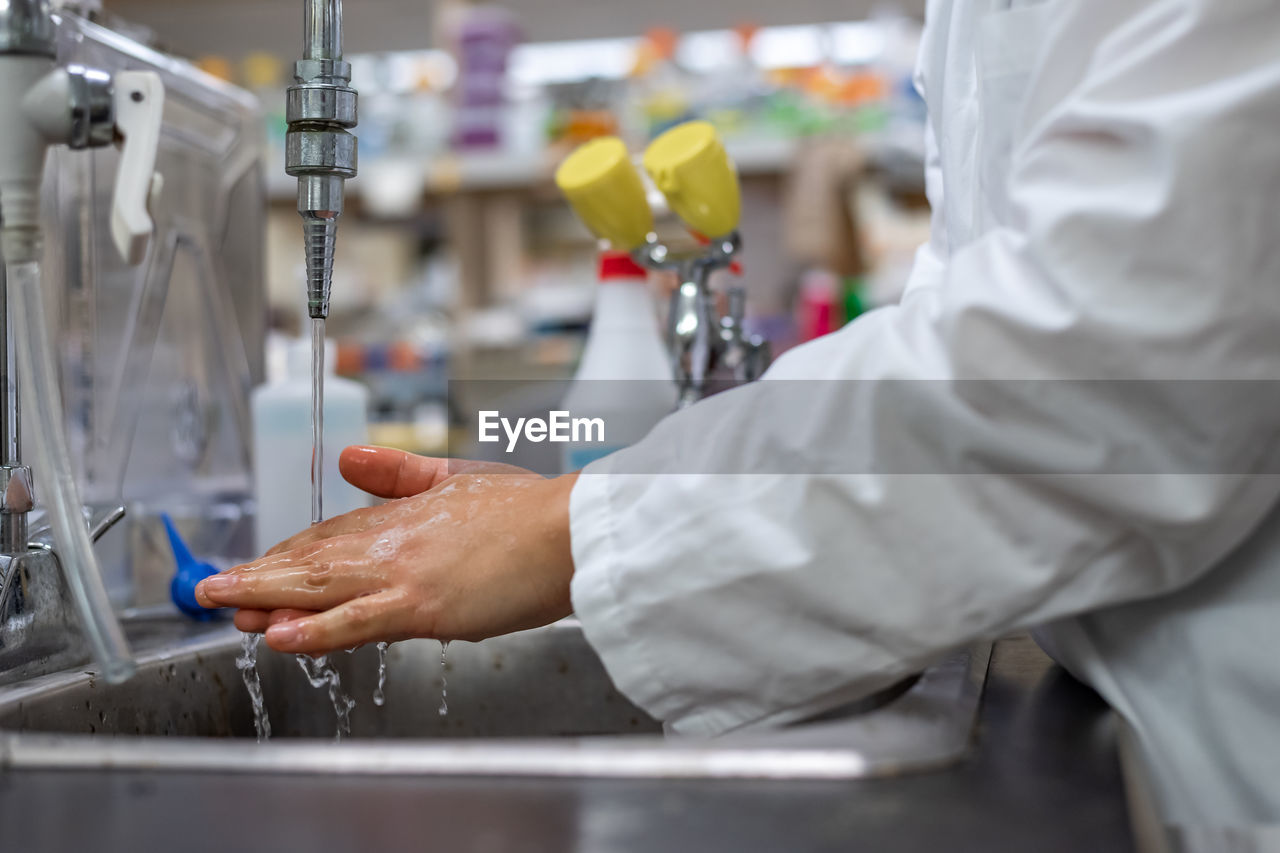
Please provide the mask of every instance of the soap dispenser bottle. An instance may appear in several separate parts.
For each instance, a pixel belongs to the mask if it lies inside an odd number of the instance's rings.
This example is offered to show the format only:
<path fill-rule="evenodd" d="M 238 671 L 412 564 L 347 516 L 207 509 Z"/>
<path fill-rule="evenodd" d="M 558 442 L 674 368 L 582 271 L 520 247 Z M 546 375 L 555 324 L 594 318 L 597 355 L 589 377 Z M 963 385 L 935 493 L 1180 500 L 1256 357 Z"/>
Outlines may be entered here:
<path fill-rule="evenodd" d="M 289 345 L 285 378 L 257 388 L 252 396 L 256 512 L 256 546 L 259 554 L 306 528 L 310 522 L 311 408 L 310 342 L 298 340 Z M 369 506 L 369 495 L 345 482 L 338 471 L 338 459 L 345 446 L 368 444 L 368 390 L 361 383 L 334 375 L 334 345 L 326 346 L 324 406 L 324 457 L 323 502 L 329 517 Z"/>
<path fill-rule="evenodd" d="M 591 462 L 639 441 L 677 405 L 677 393 L 670 357 L 662 341 L 646 272 L 626 252 L 606 251 L 599 258 L 599 284 L 592 320 L 580 363 L 561 407 L 573 418 L 599 418 L 604 424 L 604 436 L 581 434 L 562 446 L 561 466 L 564 473 L 578 470 Z"/>

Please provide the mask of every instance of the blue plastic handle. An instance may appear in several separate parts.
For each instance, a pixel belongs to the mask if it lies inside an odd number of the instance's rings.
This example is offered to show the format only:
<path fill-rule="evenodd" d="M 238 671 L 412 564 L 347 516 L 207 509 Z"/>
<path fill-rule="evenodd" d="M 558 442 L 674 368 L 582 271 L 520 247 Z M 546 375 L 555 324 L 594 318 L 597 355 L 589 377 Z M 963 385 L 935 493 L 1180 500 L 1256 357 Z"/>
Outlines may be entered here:
<path fill-rule="evenodd" d="M 177 570 L 170 584 L 170 592 L 173 603 L 187 616 L 200 621 L 208 621 L 216 616 L 217 611 L 205 609 L 195 599 L 195 587 L 200 581 L 219 572 L 217 568 L 210 564 L 197 561 L 181 537 L 168 514 L 161 515 L 177 566 Z"/>

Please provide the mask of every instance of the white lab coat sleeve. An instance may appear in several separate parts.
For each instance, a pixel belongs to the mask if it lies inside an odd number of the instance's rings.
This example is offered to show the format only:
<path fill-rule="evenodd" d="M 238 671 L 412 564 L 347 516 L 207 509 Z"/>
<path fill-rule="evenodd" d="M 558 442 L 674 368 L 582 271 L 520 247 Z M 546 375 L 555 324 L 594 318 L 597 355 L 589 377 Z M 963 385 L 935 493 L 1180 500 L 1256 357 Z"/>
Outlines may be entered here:
<path fill-rule="evenodd" d="M 1280 199 L 1273 135 L 1280 118 L 1280 15 L 1260 0 L 1114 0 L 1108 3 L 1063 3 L 1012 155 L 1008 219 L 946 258 L 942 284 L 783 356 L 762 383 L 721 395 L 666 419 L 642 443 L 586 468 L 572 494 L 573 600 L 587 636 L 621 691 L 678 732 L 704 735 L 797 719 L 890 683 L 974 639 L 1180 588 L 1203 574 L 1250 533 L 1276 499 L 1277 393 L 1239 395 L 1228 409 L 1198 404 L 1180 380 L 1203 380 L 1211 398 L 1227 380 L 1280 377 L 1280 255 L 1275 248 Z M 769 417 L 759 405 L 774 383 L 796 379 L 854 380 L 855 410 L 814 405 L 804 419 Z M 1120 378 L 1143 381 L 1120 389 L 1104 382 L 1076 384 L 1069 408 L 1043 402 L 1050 380 Z M 829 473 L 779 473 L 776 460 L 808 460 L 817 452 L 856 460 Z M 926 416 L 906 418 L 889 391 L 913 379 Z M 906 474 L 856 462 L 879 459 L 914 465 Z"/>
<path fill-rule="evenodd" d="M 918 248 L 911 274 L 904 289 L 904 298 L 920 290 L 940 285 L 944 275 L 946 261 L 949 256 L 945 218 L 944 185 L 942 174 L 940 151 L 932 118 L 926 120 L 924 132 L 924 166 L 926 195 L 930 204 L 931 216 L 930 239 Z M 928 85 L 927 79 L 930 75 L 928 50 L 921 49 L 914 76 L 914 85 L 919 94 L 924 98 Z M 921 43 L 926 45 L 930 42 L 925 38 Z"/>
<path fill-rule="evenodd" d="M 945 278 L 946 260 L 949 256 L 946 240 L 945 209 L 939 150 L 932 122 L 927 121 L 925 131 L 925 178 L 926 194 L 931 206 L 930 239 L 920 246 L 916 254 L 912 271 L 903 292 L 904 299 L 926 289 L 940 286 Z"/>

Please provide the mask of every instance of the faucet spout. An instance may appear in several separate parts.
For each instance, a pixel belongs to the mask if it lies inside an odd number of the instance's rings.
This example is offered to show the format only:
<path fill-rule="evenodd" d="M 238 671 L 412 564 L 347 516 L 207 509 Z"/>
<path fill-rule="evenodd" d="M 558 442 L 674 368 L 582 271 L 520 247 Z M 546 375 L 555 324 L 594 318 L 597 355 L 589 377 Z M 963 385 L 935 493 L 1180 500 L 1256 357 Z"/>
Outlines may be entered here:
<path fill-rule="evenodd" d="M 351 68 L 342 58 L 342 9 L 340 0 L 308 0 L 304 5 L 304 57 L 294 64 L 295 84 L 287 90 L 286 172 L 298 179 L 297 209 L 303 220 L 309 317 L 320 320 L 328 315 L 338 219 L 343 211 L 345 181 L 357 174 L 357 141 L 348 130 L 357 124 L 357 92 L 350 86 Z"/>

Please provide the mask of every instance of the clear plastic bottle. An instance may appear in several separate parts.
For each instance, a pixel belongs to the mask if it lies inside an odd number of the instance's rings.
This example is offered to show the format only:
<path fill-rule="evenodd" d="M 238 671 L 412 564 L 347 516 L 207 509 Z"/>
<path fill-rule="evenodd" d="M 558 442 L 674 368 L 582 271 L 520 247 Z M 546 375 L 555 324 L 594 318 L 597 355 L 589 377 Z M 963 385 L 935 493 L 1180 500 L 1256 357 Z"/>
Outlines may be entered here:
<path fill-rule="evenodd" d="M 623 252 L 605 252 L 600 257 L 600 281 L 592 321 L 579 367 L 561 407 L 573 417 L 601 418 L 605 425 L 604 441 L 575 441 L 562 445 L 562 467 L 565 472 L 578 470 L 587 464 L 642 439 L 663 418 L 674 410 L 678 398 L 670 358 L 659 332 L 653 300 L 647 286 L 647 272 Z"/>
<path fill-rule="evenodd" d="M 306 528 L 310 519 L 311 405 L 310 342 L 300 340 L 290 343 L 285 379 L 255 388 L 252 397 L 255 496 L 257 505 L 256 544 L 259 553 Z M 336 346 L 326 346 L 326 373 L 324 407 L 324 507 L 329 517 L 370 505 L 368 495 L 344 481 L 338 472 L 338 457 L 345 446 L 368 443 L 368 391 L 361 383 L 334 376 Z"/>

